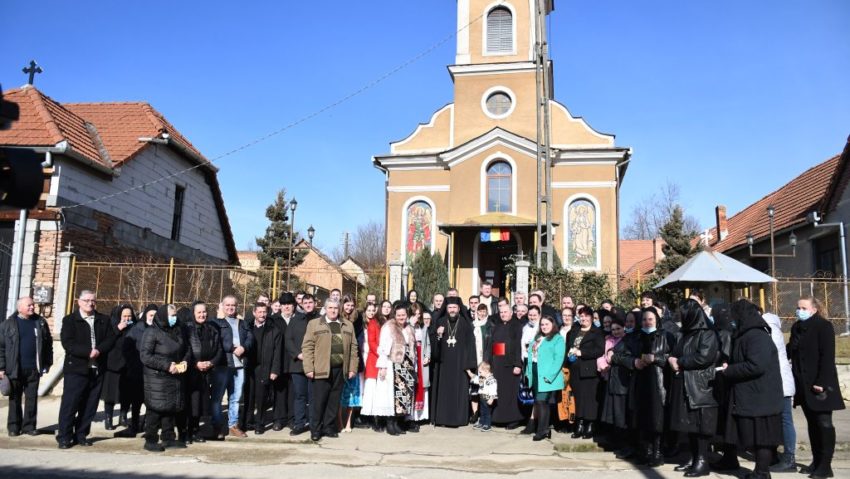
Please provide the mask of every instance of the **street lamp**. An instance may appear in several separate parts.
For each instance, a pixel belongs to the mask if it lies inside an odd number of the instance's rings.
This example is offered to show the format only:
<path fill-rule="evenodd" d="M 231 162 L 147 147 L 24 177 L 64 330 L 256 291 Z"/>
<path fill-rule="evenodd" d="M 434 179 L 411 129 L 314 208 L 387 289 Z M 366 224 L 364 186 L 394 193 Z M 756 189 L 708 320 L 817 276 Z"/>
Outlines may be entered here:
<path fill-rule="evenodd" d="M 789 237 L 789 244 L 793 251 L 789 254 L 776 254 L 775 249 L 774 220 L 775 214 L 775 208 L 770 204 L 767 209 L 769 224 L 770 253 L 753 253 L 754 238 L 751 233 L 747 233 L 747 242 L 749 249 L 749 253 L 751 257 L 766 257 L 770 258 L 770 270 L 771 276 L 776 276 L 775 261 L 776 257 L 796 257 L 797 236 L 792 231 Z M 772 300 L 774 312 L 778 313 L 778 290 L 777 281 L 772 282 Z"/>
<path fill-rule="evenodd" d="M 311 224 L 307 232 L 308 232 L 308 236 L 310 244 L 311 250 L 312 248 L 313 239 L 315 235 L 315 230 L 313 226 Z"/>
<path fill-rule="evenodd" d="M 290 286 L 292 261 L 294 242 L 293 232 L 294 230 L 295 212 L 298 204 L 295 198 L 290 201 L 289 206 L 292 212 L 289 231 L 289 252 L 288 256 L 287 279 L 287 291 L 291 291 Z"/>

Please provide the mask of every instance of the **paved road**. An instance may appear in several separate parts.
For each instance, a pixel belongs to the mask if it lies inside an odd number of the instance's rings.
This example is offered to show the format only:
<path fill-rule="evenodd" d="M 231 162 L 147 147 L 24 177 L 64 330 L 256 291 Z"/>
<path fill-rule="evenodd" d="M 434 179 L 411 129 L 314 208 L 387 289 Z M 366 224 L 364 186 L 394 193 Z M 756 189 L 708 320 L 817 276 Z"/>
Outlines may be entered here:
<path fill-rule="evenodd" d="M 39 477 L 130 478 L 211 477 L 244 479 L 277 477 L 386 478 L 475 477 L 563 478 L 569 472 L 591 473 L 595 479 L 630 478 L 658 479 L 683 477 L 668 465 L 658 469 L 640 469 L 605 452 L 581 452 L 590 449 L 588 441 L 575 441 L 562 434 L 554 434 L 551 440 L 536 443 L 514 431 L 495 430 L 489 433 L 477 432 L 468 427 L 455 430 L 424 427 L 421 433 L 395 437 L 360 429 L 336 439 L 326 439 L 317 445 L 306 440 L 306 435 L 293 439 L 286 430 L 258 436 L 192 445 L 187 449 L 155 454 L 142 451 L 142 439 L 115 439 L 97 423 L 93 428 L 94 447 L 59 451 L 49 430 L 53 426 L 45 423 L 45 434 L 35 437 L 7 438 L 4 430 L 0 439 L 0 447 L 3 451 L 0 478 Z M 850 477 L 850 413 L 843 412 L 836 416 L 840 439 L 845 450 L 839 453 L 836 463 L 836 477 Z M 59 400 L 49 397 L 40 402 L 40 418 L 55 418 Z M 797 459 L 801 462 L 808 461 L 808 451 L 801 450 Z M 0 405 L 0 418 L 5 418 L 7 408 L 5 402 Z M 785 474 L 786 479 L 796 479 L 801 476 Z M 742 466 L 751 469 L 753 464 L 743 461 Z M 797 423 L 800 430 L 805 429 L 802 419 Z M 804 443 L 808 440 L 803 433 L 799 441 Z"/>

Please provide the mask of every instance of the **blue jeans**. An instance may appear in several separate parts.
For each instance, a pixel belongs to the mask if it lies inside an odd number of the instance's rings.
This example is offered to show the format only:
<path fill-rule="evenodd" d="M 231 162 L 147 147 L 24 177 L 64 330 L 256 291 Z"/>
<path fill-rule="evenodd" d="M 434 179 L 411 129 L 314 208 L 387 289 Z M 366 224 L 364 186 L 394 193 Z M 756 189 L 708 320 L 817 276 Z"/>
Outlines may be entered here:
<path fill-rule="evenodd" d="M 796 432 L 793 421 L 792 409 L 793 405 L 793 397 L 784 397 L 784 407 L 782 413 L 783 441 L 784 455 L 790 461 L 794 461 L 795 457 L 796 441 Z"/>
<path fill-rule="evenodd" d="M 219 426 L 223 421 L 221 410 L 221 403 L 225 390 L 228 395 L 228 427 L 233 427 L 237 426 L 239 417 L 239 406 L 242 395 L 244 383 L 244 369 L 240 368 L 219 367 L 214 370 L 214 381 L 212 397 L 212 421 L 214 425 Z"/>
<path fill-rule="evenodd" d="M 483 397 L 484 396 L 479 395 L 479 424 L 482 426 L 491 426 L 491 407 Z"/>
<path fill-rule="evenodd" d="M 293 403 L 293 427 L 298 428 L 306 427 L 308 423 L 308 405 L 311 401 L 311 387 L 307 377 L 302 373 L 291 373 L 291 386 L 293 389 L 293 394 L 294 398 Z"/>

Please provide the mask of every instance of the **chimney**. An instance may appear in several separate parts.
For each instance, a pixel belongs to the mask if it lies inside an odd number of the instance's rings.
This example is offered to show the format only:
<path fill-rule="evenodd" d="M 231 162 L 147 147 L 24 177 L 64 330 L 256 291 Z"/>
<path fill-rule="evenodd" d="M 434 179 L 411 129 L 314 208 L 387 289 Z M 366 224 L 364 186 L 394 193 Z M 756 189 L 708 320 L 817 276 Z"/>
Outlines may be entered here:
<path fill-rule="evenodd" d="M 718 205 L 716 208 L 716 220 L 717 242 L 724 240 L 728 235 L 728 225 L 726 213 L 726 206 L 722 205 Z"/>
<path fill-rule="evenodd" d="M 653 244 L 653 256 L 655 264 L 659 263 L 665 256 L 662 250 L 662 246 L 665 244 L 663 238 L 657 237 L 652 240 Z"/>

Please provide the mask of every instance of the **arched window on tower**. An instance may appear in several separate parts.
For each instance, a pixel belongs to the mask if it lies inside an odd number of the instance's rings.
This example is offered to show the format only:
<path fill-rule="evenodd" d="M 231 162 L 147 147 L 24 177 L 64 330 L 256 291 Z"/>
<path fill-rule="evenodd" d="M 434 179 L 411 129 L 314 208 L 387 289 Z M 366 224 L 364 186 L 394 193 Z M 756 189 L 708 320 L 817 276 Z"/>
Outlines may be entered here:
<path fill-rule="evenodd" d="M 512 210 L 511 199 L 512 193 L 511 189 L 512 177 L 512 170 L 510 165 L 504 161 L 496 161 L 488 166 L 486 174 L 487 178 L 486 184 L 487 190 L 487 212 L 505 212 L 510 213 Z"/>
<path fill-rule="evenodd" d="M 487 15 L 487 21 L 486 52 L 490 54 L 497 53 L 513 53 L 513 17 L 511 11 L 505 7 L 495 7 Z"/>

